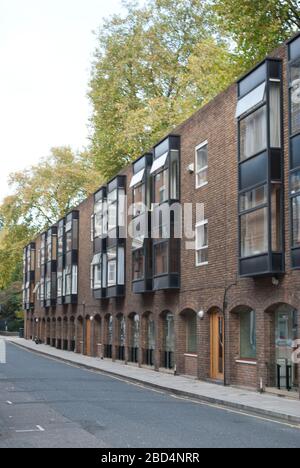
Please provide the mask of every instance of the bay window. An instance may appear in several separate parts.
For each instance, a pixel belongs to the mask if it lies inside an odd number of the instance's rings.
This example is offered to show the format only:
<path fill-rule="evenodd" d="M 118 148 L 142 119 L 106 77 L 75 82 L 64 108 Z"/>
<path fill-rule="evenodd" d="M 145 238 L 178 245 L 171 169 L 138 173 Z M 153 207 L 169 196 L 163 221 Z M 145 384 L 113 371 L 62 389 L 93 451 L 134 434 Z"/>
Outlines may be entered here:
<path fill-rule="evenodd" d="M 240 256 L 239 265 L 240 275 L 247 277 L 281 274 L 284 270 L 283 238 L 283 170 L 282 127 L 282 61 L 274 59 L 268 59 L 256 69 L 238 82 L 238 101 L 236 115 L 238 121 L 239 143 L 239 226 Z"/>
<path fill-rule="evenodd" d="M 58 230 L 56 226 L 52 226 L 47 232 L 46 239 L 46 263 L 45 267 L 46 271 L 45 284 L 45 297 L 44 299 L 45 303 L 45 307 L 48 308 L 56 304 L 57 292 L 57 266 L 58 244 Z"/>
<path fill-rule="evenodd" d="M 93 258 L 91 264 L 91 288 L 95 299 L 102 299 L 106 297 L 107 277 L 106 279 L 107 257 L 106 253 L 107 245 L 107 231 L 108 227 L 107 212 L 107 194 L 106 187 L 103 187 L 94 194 L 94 209 L 92 217 L 92 224 L 91 239 L 93 243 Z M 115 201 L 115 196 L 111 197 L 111 201 Z"/>
<path fill-rule="evenodd" d="M 152 290 L 152 242 L 150 234 L 151 222 L 150 218 L 151 196 L 151 185 L 150 170 L 152 166 L 153 157 L 152 154 L 145 154 L 132 164 L 133 174 L 130 185 L 132 192 L 133 209 L 132 210 L 132 276 L 132 289 L 134 293 L 139 294 Z"/>
<path fill-rule="evenodd" d="M 78 296 L 78 246 L 79 224 L 79 211 L 74 211 L 67 215 L 65 222 L 65 252 L 64 259 L 63 282 L 63 302 L 66 304 L 77 304 Z"/>
<path fill-rule="evenodd" d="M 289 93 L 290 97 L 289 102 L 290 106 L 290 201 L 291 211 L 292 233 L 292 250 L 291 255 L 293 268 L 300 269 L 300 182 L 300 60 L 299 37 L 289 42 Z"/>
<path fill-rule="evenodd" d="M 115 297 L 122 297 L 125 293 L 125 250 L 126 208 L 125 204 L 126 186 L 126 176 L 118 176 L 109 183 L 107 189 L 108 229 L 106 247 L 106 285 L 107 283 L 106 297 L 110 298 Z"/>
<path fill-rule="evenodd" d="M 59 221 L 57 231 L 57 303 L 61 306 L 63 303 L 64 290 L 63 281 L 64 264 L 65 258 L 65 220 L 63 219 Z"/>
<path fill-rule="evenodd" d="M 23 304 L 24 310 L 29 310 L 34 308 L 34 304 L 35 276 L 35 272 L 36 250 L 36 243 L 31 243 L 26 247 L 24 248 L 23 253 Z"/>
<path fill-rule="evenodd" d="M 174 219 L 175 215 L 175 211 L 173 207 L 180 199 L 180 137 L 172 135 L 154 148 L 154 158 L 150 173 L 153 178 L 153 211 L 152 215 L 153 225 L 151 229 L 153 241 L 153 290 L 163 290 L 179 288 L 180 279 L 179 270 L 180 248 L 180 243 L 179 239 L 175 239 L 175 230 L 174 226 L 182 221 L 178 219 Z"/>

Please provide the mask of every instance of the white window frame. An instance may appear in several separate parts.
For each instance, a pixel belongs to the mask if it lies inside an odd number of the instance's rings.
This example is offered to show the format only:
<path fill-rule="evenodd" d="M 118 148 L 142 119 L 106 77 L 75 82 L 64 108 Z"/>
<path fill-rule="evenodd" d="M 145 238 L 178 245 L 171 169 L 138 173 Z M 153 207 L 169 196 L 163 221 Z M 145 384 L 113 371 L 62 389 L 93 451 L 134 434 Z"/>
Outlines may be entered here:
<path fill-rule="evenodd" d="M 195 241 L 195 263 L 196 267 L 199 267 L 208 265 L 209 262 L 198 262 L 198 252 L 202 251 L 203 250 L 208 250 L 209 248 L 209 243 L 208 241 L 207 245 L 200 248 L 197 248 L 198 234 L 198 228 L 207 225 L 208 227 L 208 220 L 203 220 L 205 221 L 198 222 L 195 227 L 196 240 Z"/>
<path fill-rule="evenodd" d="M 198 181 L 198 175 L 202 172 L 207 171 L 209 166 L 208 164 L 199 170 L 198 169 L 198 151 L 206 146 L 208 147 L 208 142 L 206 139 L 206 141 L 202 143 L 195 148 L 195 183 L 196 189 L 200 189 L 200 188 L 205 186 L 208 185 L 208 180 L 205 182 L 201 184 L 198 184 L 197 179 Z"/>

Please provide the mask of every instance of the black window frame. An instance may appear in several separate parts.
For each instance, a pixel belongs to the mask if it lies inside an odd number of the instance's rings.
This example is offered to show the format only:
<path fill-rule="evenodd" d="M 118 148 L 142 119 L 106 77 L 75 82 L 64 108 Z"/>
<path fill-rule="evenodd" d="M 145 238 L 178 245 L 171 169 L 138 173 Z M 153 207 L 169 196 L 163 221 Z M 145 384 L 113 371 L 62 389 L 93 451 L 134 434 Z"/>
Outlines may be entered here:
<path fill-rule="evenodd" d="M 65 224 L 64 228 L 65 236 L 65 240 L 64 244 L 65 250 L 65 256 L 63 276 L 63 300 L 64 304 L 78 304 L 78 288 L 79 284 L 78 277 L 79 273 L 78 264 L 79 234 L 79 210 L 74 210 L 68 214 L 65 218 Z M 75 269 L 77 270 L 76 279 L 77 279 L 76 294 L 73 290 L 73 279 Z M 70 277 L 70 292 L 71 293 L 67 294 L 66 287 L 67 281 L 67 277 Z M 68 248 L 67 235 L 71 231 L 71 248 Z"/>
<path fill-rule="evenodd" d="M 250 92 L 266 82 L 266 99 L 258 105 L 248 110 L 237 119 L 238 143 L 238 195 L 238 233 L 239 277 L 254 277 L 279 275 L 285 273 L 285 267 L 284 218 L 284 171 L 283 156 L 284 152 L 283 109 L 283 83 L 282 60 L 270 58 L 266 60 L 257 67 L 238 82 L 238 99 L 242 98 Z M 245 211 L 241 210 L 240 201 L 241 195 L 262 186 L 267 184 L 267 204 L 264 204 L 268 211 L 268 248 L 266 254 L 260 254 L 247 257 L 242 257 L 242 246 L 241 225 L 242 217 L 249 212 L 253 212 L 262 208 L 261 206 Z M 266 106 L 267 144 L 267 148 L 245 159 L 241 160 L 241 133 L 240 122 L 264 106 Z M 270 102 L 270 89 L 273 83 L 280 84 L 280 97 L 281 101 L 280 106 L 281 115 L 280 128 L 280 138 L 281 148 L 276 148 L 271 147 L 271 136 L 270 125 L 271 121 Z M 274 185 L 281 185 L 280 198 L 280 218 L 279 223 L 281 227 L 279 237 L 281 245 L 279 251 L 273 251 L 272 226 L 272 195 Z M 264 163 L 266 171 L 263 176 L 260 170 L 255 172 L 253 176 L 245 177 L 248 171 L 255 170 L 255 165 Z M 243 93 L 240 92 L 241 84 L 244 80 L 247 80 L 247 92 Z M 253 82 L 252 79 L 251 74 L 253 74 Z M 256 73 L 259 68 L 260 72 Z M 265 75 L 261 72 L 264 71 Z"/>
<path fill-rule="evenodd" d="M 293 46 L 296 43 L 300 43 L 300 35 L 298 35 L 287 43 L 288 53 L 288 81 L 289 103 L 289 196 L 290 218 L 290 236 L 291 266 L 292 270 L 300 270 L 300 246 L 297 246 L 294 241 L 293 208 L 293 201 L 300 196 L 300 189 L 293 192 L 292 189 L 292 176 L 300 170 L 300 153 L 298 157 L 299 163 L 295 165 L 294 152 L 294 142 L 299 141 L 299 154 L 300 152 L 300 130 L 294 133 L 292 130 L 292 114 L 291 91 L 292 87 L 291 78 L 291 69 L 294 64 L 300 61 L 300 50 L 295 53 Z"/>

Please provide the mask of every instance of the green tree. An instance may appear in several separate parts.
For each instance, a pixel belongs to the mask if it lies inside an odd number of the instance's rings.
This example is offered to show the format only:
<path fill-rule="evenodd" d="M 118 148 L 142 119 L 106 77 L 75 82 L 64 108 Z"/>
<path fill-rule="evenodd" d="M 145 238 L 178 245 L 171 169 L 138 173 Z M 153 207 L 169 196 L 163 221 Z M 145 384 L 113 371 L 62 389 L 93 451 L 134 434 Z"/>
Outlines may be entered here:
<path fill-rule="evenodd" d="M 92 152 L 96 165 L 105 177 L 110 178 L 127 163 L 148 149 L 174 127 L 192 114 L 196 108 L 202 105 L 225 88 L 239 71 L 235 65 L 235 56 L 221 40 L 217 40 L 211 21 L 211 14 L 208 3 L 197 0 L 148 0 L 142 8 L 134 2 L 126 2 L 127 12 L 125 17 L 115 16 L 106 21 L 98 36 L 98 45 L 93 66 L 89 94 L 93 108 L 93 114 L 91 120 L 92 136 Z"/>
<path fill-rule="evenodd" d="M 10 183 L 13 193 L 4 200 L 0 207 L 0 289 L 6 289 L 12 282 L 21 280 L 22 274 L 22 263 L 23 247 L 39 232 L 46 229 L 73 208 L 102 183 L 102 176 L 94 170 L 91 158 L 87 152 L 75 153 L 68 147 L 53 148 L 49 157 L 44 159 L 38 164 L 24 171 L 12 174 L 10 178 Z"/>
<path fill-rule="evenodd" d="M 215 14 L 215 20 L 219 28 L 220 35 L 228 34 L 233 39 L 235 43 L 245 70 L 250 66 L 261 59 L 282 42 L 291 36 L 295 31 L 300 29 L 300 4 L 299 0 L 222 0 L 212 0 L 213 8 L 212 10 Z"/>

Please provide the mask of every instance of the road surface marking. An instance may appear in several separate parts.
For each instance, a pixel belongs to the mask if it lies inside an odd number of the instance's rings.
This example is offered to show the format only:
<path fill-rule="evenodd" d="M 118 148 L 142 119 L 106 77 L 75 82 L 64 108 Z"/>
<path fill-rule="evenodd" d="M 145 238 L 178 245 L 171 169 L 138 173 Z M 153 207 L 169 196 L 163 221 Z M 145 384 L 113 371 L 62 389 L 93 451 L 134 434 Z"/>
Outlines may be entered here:
<path fill-rule="evenodd" d="M 6 402 L 8 405 L 12 405 L 14 404 L 10 401 L 6 401 Z"/>
<path fill-rule="evenodd" d="M 14 432 L 19 433 L 28 433 L 41 432 L 45 432 L 45 429 L 38 425 L 37 424 L 36 429 L 21 430 L 17 430 Z"/>

